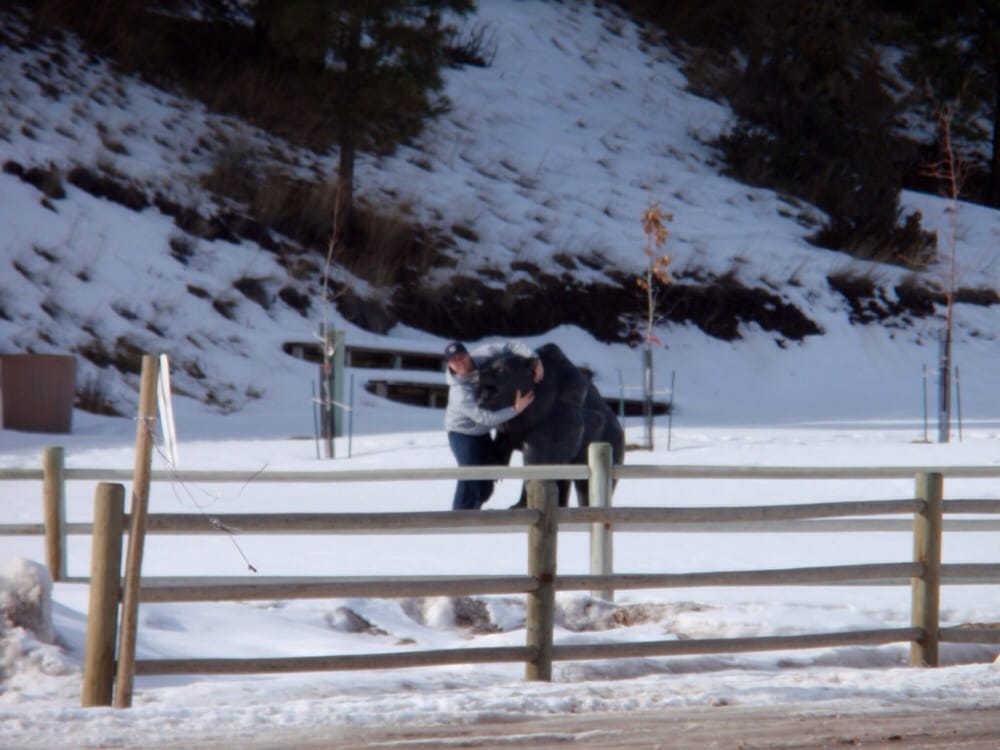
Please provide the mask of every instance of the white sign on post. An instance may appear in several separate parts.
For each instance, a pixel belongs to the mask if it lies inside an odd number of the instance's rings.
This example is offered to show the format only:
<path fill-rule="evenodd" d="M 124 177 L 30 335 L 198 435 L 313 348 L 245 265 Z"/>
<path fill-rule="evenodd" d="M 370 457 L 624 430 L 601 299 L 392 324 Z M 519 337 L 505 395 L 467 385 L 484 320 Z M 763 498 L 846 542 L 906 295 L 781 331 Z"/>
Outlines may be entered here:
<path fill-rule="evenodd" d="M 157 396 L 161 427 L 163 434 L 164 445 L 167 459 L 172 467 L 176 468 L 178 464 L 177 440 L 173 413 L 168 358 L 166 354 L 161 354 L 157 388 Z"/>

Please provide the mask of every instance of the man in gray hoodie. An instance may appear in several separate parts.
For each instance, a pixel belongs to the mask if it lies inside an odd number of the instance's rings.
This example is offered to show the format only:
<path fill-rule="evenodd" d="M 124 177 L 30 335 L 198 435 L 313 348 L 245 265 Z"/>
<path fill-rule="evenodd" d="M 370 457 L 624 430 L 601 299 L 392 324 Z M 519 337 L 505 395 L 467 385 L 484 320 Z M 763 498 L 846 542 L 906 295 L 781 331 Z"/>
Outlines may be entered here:
<path fill-rule="evenodd" d="M 513 341 L 491 343 L 475 348 L 471 354 L 462 343 L 457 341 L 449 344 L 445 350 L 447 365 L 446 381 L 450 387 L 444 421 L 450 447 L 460 467 L 495 464 L 493 440 L 490 433 L 492 429 L 515 417 L 530 405 L 534 399 L 533 391 L 522 393 L 517 390 L 514 402 L 511 406 L 495 411 L 483 409 L 478 404 L 478 381 L 476 375 L 478 364 L 497 355 L 512 353 L 537 360 L 533 374 L 536 384 L 545 375 L 541 362 L 534 351 L 521 342 Z M 479 509 L 492 495 L 495 480 L 458 480 L 453 502 L 453 509 Z"/>

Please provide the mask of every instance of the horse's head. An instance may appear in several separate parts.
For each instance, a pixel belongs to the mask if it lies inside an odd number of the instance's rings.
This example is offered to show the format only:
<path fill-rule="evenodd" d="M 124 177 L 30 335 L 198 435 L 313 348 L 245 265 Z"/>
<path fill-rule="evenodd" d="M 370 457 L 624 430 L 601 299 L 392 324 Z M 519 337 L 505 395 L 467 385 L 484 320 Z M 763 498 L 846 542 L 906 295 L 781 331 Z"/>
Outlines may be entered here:
<path fill-rule="evenodd" d="M 478 365 L 478 379 L 479 391 L 478 402 L 481 407 L 490 410 L 499 410 L 513 405 L 516 391 L 526 392 L 534 388 L 533 371 L 535 360 L 511 353 L 496 355 Z"/>

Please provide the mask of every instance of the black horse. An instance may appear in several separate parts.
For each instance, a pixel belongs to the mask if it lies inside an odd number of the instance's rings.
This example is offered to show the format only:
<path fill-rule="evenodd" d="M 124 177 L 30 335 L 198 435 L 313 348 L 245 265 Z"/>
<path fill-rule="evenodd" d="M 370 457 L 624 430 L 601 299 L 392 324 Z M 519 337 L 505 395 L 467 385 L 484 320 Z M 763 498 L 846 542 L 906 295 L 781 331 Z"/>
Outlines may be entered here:
<path fill-rule="evenodd" d="M 515 391 L 534 390 L 535 400 L 524 412 L 499 427 L 496 445 L 498 463 L 508 464 L 513 450 L 522 450 L 525 465 L 578 463 L 587 464 L 588 445 L 593 442 L 611 443 L 613 464 L 622 464 L 624 455 L 624 432 L 615 414 L 600 395 L 588 374 L 572 363 L 557 345 L 548 342 L 536 351 L 544 367 L 544 377 L 538 384 L 533 381 L 534 360 L 511 353 L 496 356 L 478 365 L 479 403 L 485 409 L 496 410 L 513 403 Z M 576 480 L 577 501 L 582 507 L 588 504 L 588 480 Z M 569 480 L 559 480 L 559 505 L 568 506 Z M 524 505 L 526 498 L 523 490 L 516 507 Z"/>

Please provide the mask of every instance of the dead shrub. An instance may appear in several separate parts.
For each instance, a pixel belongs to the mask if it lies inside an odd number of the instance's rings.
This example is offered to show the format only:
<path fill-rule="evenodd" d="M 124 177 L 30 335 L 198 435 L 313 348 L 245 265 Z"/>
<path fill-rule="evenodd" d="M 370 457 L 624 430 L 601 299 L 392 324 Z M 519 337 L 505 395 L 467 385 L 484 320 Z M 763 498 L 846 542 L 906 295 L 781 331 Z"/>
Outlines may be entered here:
<path fill-rule="evenodd" d="M 110 366 L 115 368 L 123 374 L 140 374 L 142 357 L 144 353 L 142 348 L 134 344 L 124 337 L 118 337 L 110 350 L 100 338 L 94 337 L 78 346 L 76 350 L 79 355 L 93 364 L 100 369 L 104 369 Z"/>
<path fill-rule="evenodd" d="M 265 310 L 269 310 L 272 301 L 272 297 L 268 292 L 265 284 L 266 278 L 243 276 L 233 282 L 233 286 L 248 299 L 256 303 Z"/>
<path fill-rule="evenodd" d="M 56 166 L 51 164 L 47 167 L 34 167 L 26 168 L 16 161 L 8 160 L 3 163 L 3 172 L 17 177 L 21 180 L 34 186 L 48 198 L 55 200 L 63 199 L 66 195 L 61 172 Z"/>
<path fill-rule="evenodd" d="M 552 260 L 564 268 L 571 271 L 577 269 L 577 265 L 572 255 L 565 252 L 554 253 Z"/>
<path fill-rule="evenodd" d="M 51 164 L 48 168 L 33 167 L 26 170 L 23 177 L 24 181 L 34 185 L 47 197 L 54 200 L 59 200 L 66 197 L 65 189 L 62 183 L 62 177 L 59 169 Z"/>
<path fill-rule="evenodd" d="M 145 350 L 123 336 L 116 339 L 112 355 L 112 360 L 111 364 L 117 369 L 124 374 L 132 373 L 138 376 L 141 372 L 141 365 Z"/>
<path fill-rule="evenodd" d="M 411 221 L 404 210 L 399 208 L 381 211 L 359 204 L 355 209 L 348 243 L 338 249 L 335 260 L 356 275 L 377 286 L 404 284 L 421 279 L 431 267 L 448 265 L 450 261 L 440 248 L 450 245 L 448 240 Z"/>
<path fill-rule="evenodd" d="M 68 182 L 96 197 L 105 199 L 119 204 L 134 211 L 141 211 L 149 206 L 150 202 L 144 191 L 128 182 L 127 178 L 112 174 L 106 171 L 99 172 L 85 166 L 78 166 L 71 169 L 67 177 Z"/>
<path fill-rule="evenodd" d="M 74 403 L 75 408 L 94 414 L 109 416 L 122 416 L 111 397 L 106 376 L 102 373 L 86 377 L 82 384 L 78 386 Z"/>
<path fill-rule="evenodd" d="M 870 229 L 864 232 L 838 229 L 828 225 L 808 239 L 820 246 L 844 251 L 856 258 L 898 265 L 905 268 L 917 270 L 925 268 L 937 258 L 937 236 L 935 232 L 924 230 L 921 225 L 921 213 L 915 212 L 908 215 L 902 224 Z"/>
<path fill-rule="evenodd" d="M 183 235 L 174 235 L 169 238 L 168 243 L 171 249 L 170 253 L 172 257 L 183 265 L 187 266 L 195 252 L 195 244 L 190 237 Z"/>
<path fill-rule="evenodd" d="M 832 271 L 827 277 L 829 286 L 849 298 L 874 297 L 877 284 L 874 278 L 870 275 L 851 270 Z"/>
<path fill-rule="evenodd" d="M 198 361 L 191 359 L 181 362 L 181 367 L 184 372 L 191 377 L 198 380 L 202 380 L 206 378 L 206 374 Z"/>
<path fill-rule="evenodd" d="M 1000 304 L 1000 293 L 995 289 L 991 287 L 969 288 L 971 287 L 961 287 L 955 291 L 954 296 L 955 302 L 959 302 L 978 305 L 988 307 L 996 304 Z"/>
<path fill-rule="evenodd" d="M 900 305 L 912 313 L 922 317 L 933 315 L 935 311 L 935 304 L 946 304 L 944 294 L 937 288 L 933 288 L 923 283 L 915 275 L 909 275 L 893 288 Z"/>
<path fill-rule="evenodd" d="M 275 168 L 260 169 L 253 166 L 258 157 L 243 146 L 222 150 L 212 169 L 201 177 L 201 185 L 212 191 L 243 203 L 259 227 L 273 229 L 310 251 L 326 256 L 335 213 L 337 186 L 334 178 L 314 182 L 301 179 Z M 335 262 L 361 278 L 377 286 L 398 284 L 420 277 L 432 266 L 448 265 L 450 259 L 441 250 L 453 244 L 450 238 L 435 235 L 412 221 L 405 203 L 387 210 L 379 210 L 358 201 L 344 234 L 345 239 L 335 254 Z M 472 230 L 459 226 L 452 228 L 455 233 L 471 241 L 479 240 Z M 295 278 L 303 278 L 298 266 L 288 268 Z M 316 264 L 307 264 L 306 277 L 316 272 Z"/>
<path fill-rule="evenodd" d="M 449 32 L 444 51 L 445 55 L 453 67 L 472 66 L 487 68 L 491 66 L 496 56 L 498 47 L 496 29 L 490 23 L 468 23 L 458 27 L 452 27 Z"/>
<path fill-rule="evenodd" d="M 681 66 L 681 70 L 687 81 L 686 88 L 696 95 L 716 101 L 720 101 L 724 97 L 727 84 L 731 79 L 732 61 L 728 55 L 720 51 L 709 48 L 696 48 L 691 50 Z"/>
<path fill-rule="evenodd" d="M 332 230 L 336 190 L 336 184 L 332 179 L 320 182 L 308 182 L 291 176 L 279 169 L 259 167 L 259 156 L 246 146 L 236 146 L 219 152 L 211 170 L 201 176 L 199 184 L 214 193 L 237 201 L 245 205 L 253 218 L 256 234 L 253 238 L 264 246 L 274 246 L 263 227 L 269 227 L 305 246 L 315 249 L 324 248 Z"/>
<path fill-rule="evenodd" d="M 396 278 L 396 271 L 401 264 L 405 263 L 409 248 L 415 240 L 413 226 L 400 213 L 388 212 L 380 212 L 370 209 L 362 209 L 358 216 L 358 224 L 364 238 L 365 249 L 364 254 L 369 260 L 366 277 L 378 284 L 390 283 Z"/>
<path fill-rule="evenodd" d="M 472 242 L 479 242 L 479 235 L 471 228 L 462 224 L 454 224 L 451 228 L 454 235 L 462 239 Z"/>
<path fill-rule="evenodd" d="M 278 296 L 282 301 L 305 318 L 311 304 L 310 298 L 298 291 L 295 287 L 289 286 L 285 286 L 279 291 Z"/>
<path fill-rule="evenodd" d="M 873 278 L 853 271 L 846 270 L 831 273 L 827 277 L 828 285 L 843 296 L 848 303 L 851 309 L 849 318 L 852 323 L 866 324 L 883 318 L 885 314 L 883 306 L 879 304 L 876 294 L 877 286 Z"/>
<path fill-rule="evenodd" d="M 259 180 L 256 169 L 260 158 L 250 146 L 241 142 L 230 142 L 216 153 L 211 169 L 199 178 L 201 186 L 212 192 L 245 203 L 250 203 L 258 191 Z"/>
<path fill-rule="evenodd" d="M 915 276 L 908 276 L 893 288 L 894 295 L 887 294 L 885 290 L 870 273 L 864 274 L 849 269 L 828 274 L 827 280 L 830 287 L 841 294 L 847 301 L 851 309 L 849 318 L 852 323 L 867 324 L 877 322 L 892 326 L 907 322 L 914 317 L 921 318 L 935 315 L 936 305 L 945 303 L 945 296 L 937 287 L 924 284 Z"/>
<path fill-rule="evenodd" d="M 250 212 L 260 222 L 276 229 L 306 246 L 315 248 L 324 247 L 332 231 L 337 188 L 335 181 L 331 179 L 315 183 L 296 179 L 274 169 L 266 173 L 257 192 L 249 203 Z"/>
<path fill-rule="evenodd" d="M 217 298 L 212 300 L 212 306 L 220 315 L 228 320 L 233 321 L 236 319 L 236 315 L 237 301 L 229 298 Z"/>
<path fill-rule="evenodd" d="M 100 339 L 96 338 L 92 338 L 77 347 L 77 353 L 97 367 L 102 369 L 110 365 L 112 358 L 111 354 Z"/>

